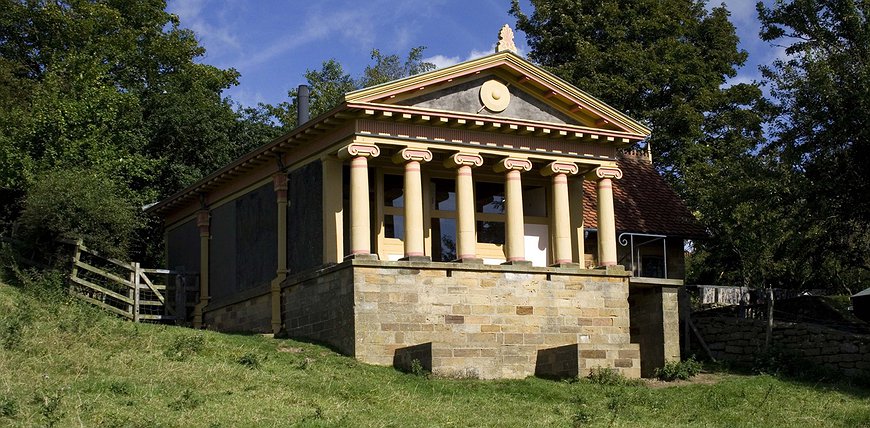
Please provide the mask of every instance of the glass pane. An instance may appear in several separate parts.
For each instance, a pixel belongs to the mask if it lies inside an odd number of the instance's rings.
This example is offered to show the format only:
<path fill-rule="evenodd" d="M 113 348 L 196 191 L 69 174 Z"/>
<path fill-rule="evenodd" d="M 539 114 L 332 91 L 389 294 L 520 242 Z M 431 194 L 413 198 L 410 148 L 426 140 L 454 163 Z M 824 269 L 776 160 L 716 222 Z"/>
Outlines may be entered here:
<path fill-rule="evenodd" d="M 390 175 L 384 174 L 384 206 L 391 207 L 403 207 L 403 177 L 398 175 Z"/>
<path fill-rule="evenodd" d="M 431 182 L 432 206 L 434 206 L 436 210 L 455 211 L 456 207 L 455 180 L 447 179 L 432 179 Z"/>
<path fill-rule="evenodd" d="M 390 238 L 403 239 L 404 235 L 404 227 L 403 216 L 385 215 L 384 218 L 384 223 L 385 237 Z"/>
<path fill-rule="evenodd" d="M 477 242 L 481 243 L 504 244 L 505 242 L 505 222 L 477 221 Z"/>
<path fill-rule="evenodd" d="M 443 218 L 444 219 L 432 218 L 432 234 L 433 260 L 438 261 L 449 261 L 456 260 L 457 256 L 456 249 L 456 226 L 455 219 L 451 219 Z"/>
<path fill-rule="evenodd" d="M 525 216 L 539 216 L 543 217 L 547 216 L 546 192 L 544 187 L 540 186 L 523 186 L 523 212 Z"/>
<path fill-rule="evenodd" d="M 504 214 L 505 210 L 504 199 L 504 184 L 480 182 L 476 186 L 476 212 L 500 214 Z"/>

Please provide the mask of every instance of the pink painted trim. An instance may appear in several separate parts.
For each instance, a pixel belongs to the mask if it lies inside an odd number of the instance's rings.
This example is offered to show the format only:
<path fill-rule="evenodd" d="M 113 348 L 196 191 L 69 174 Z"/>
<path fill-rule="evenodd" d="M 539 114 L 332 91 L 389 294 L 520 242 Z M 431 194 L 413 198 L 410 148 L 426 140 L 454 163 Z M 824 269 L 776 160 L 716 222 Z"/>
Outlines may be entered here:
<path fill-rule="evenodd" d="M 476 258 L 476 254 L 461 254 L 459 257 L 459 259 L 472 259 Z"/>
<path fill-rule="evenodd" d="M 567 264 L 572 262 L 572 260 L 568 259 L 558 259 L 560 260 L 556 260 L 556 264 Z"/>
<path fill-rule="evenodd" d="M 602 261 L 601 266 L 613 266 L 617 264 L 615 261 Z"/>
<path fill-rule="evenodd" d="M 506 260 L 511 262 L 516 261 L 525 261 L 524 257 L 511 257 Z"/>
<path fill-rule="evenodd" d="M 370 251 L 368 250 L 352 250 L 351 253 L 355 255 L 362 254 L 370 254 Z"/>
<path fill-rule="evenodd" d="M 407 258 L 408 257 L 413 257 L 424 256 L 424 253 L 420 252 L 410 252 L 406 253 Z"/>

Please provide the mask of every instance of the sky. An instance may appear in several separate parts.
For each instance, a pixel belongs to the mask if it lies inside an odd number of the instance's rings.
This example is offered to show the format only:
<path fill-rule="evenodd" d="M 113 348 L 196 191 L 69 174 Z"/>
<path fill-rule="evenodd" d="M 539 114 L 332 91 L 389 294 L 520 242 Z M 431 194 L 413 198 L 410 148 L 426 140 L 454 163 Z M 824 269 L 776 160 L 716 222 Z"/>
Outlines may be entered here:
<path fill-rule="evenodd" d="M 322 62 L 331 58 L 341 63 L 352 76 L 358 76 L 371 61 L 370 54 L 375 47 L 385 54 L 397 54 L 404 57 L 412 47 L 425 46 L 424 59 L 440 67 L 493 53 L 499 29 L 505 24 L 515 27 L 516 20 L 508 14 L 511 0 L 169 0 L 168 11 L 179 16 L 182 27 L 192 29 L 207 53 L 199 61 L 221 68 L 233 68 L 240 72 L 239 84 L 224 93 L 241 105 L 253 106 L 260 102 L 274 104 L 288 100 L 288 90 L 304 83 L 303 75 L 307 69 L 319 69 Z M 736 83 L 760 80 L 759 66 L 783 55 L 783 50 L 760 40 L 754 0 L 725 0 L 744 50 L 749 51 L 749 59 L 731 82 Z M 514 29 L 519 54 L 524 56 L 528 49 L 524 34 Z M 520 0 L 521 9 L 529 15 L 533 10 L 528 0 Z"/>

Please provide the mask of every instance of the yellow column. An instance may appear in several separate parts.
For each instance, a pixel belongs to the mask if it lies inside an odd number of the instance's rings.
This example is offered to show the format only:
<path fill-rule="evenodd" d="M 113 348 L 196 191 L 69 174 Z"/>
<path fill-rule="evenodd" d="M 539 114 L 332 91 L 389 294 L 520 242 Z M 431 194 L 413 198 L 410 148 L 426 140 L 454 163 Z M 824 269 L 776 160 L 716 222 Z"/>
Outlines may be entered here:
<path fill-rule="evenodd" d="M 393 158 L 394 163 L 404 163 L 404 245 L 405 257 L 409 259 L 420 257 L 425 257 L 424 244 L 422 181 L 420 167 L 421 162 L 428 162 L 432 160 L 432 154 L 429 150 L 417 148 L 405 148 L 396 153 Z"/>
<path fill-rule="evenodd" d="M 505 251 L 508 264 L 525 261 L 524 238 L 524 219 L 522 197 L 521 171 L 531 171 L 532 165 L 530 160 L 517 158 L 505 158 L 497 163 L 494 169 L 498 172 L 505 172 L 505 199 L 506 221 Z"/>
<path fill-rule="evenodd" d="M 482 262 L 476 255 L 476 232 L 474 194 L 472 172 L 472 168 L 481 166 L 484 160 L 479 154 L 457 153 L 445 160 L 444 165 L 448 168 L 456 168 L 456 197 L 457 225 L 456 253 L 459 261 L 468 262 Z"/>
<path fill-rule="evenodd" d="M 585 268 L 585 250 L 584 237 L 583 214 L 584 207 L 583 204 L 584 193 L 583 188 L 584 177 L 580 176 L 569 180 L 568 184 L 570 219 L 570 235 L 572 247 L 573 262 L 578 263 L 581 268 Z"/>
<path fill-rule="evenodd" d="M 368 167 L 367 159 L 377 157 L 381 152 L 375 144 L 352 143 L 339 150 L 338 155 L 341 159 L 351 158 L 350 172 L 351 214 L 351 256 L 369 255 L 371 251 L 370 211 L 369 198 Z"/>
<path fill-rule="evenodd" d="M 277 276 L 271 283 L 270 291 L 271 297 L 271 325 L 273 333 L 276 334 L 280 332 L 282 324 L 281 315 L 281 284 L 287 276 L 287 191 L 287 176 L 284 172 L 273 175 L 273 183 L 276 194 L 277 210 Z"/>
<path fill-rule="evenodd" d="M 561 266 L 566 266 L 573 263 L 570 225 L 571 226 L 568 185 L 568 175 L 575 175 L 579 170 L 576 164 L 568 162 L 551 162 L 541 171 L 542 175 L 552 177 L 552 202 L 553 211 L 551 215 L 553 231 L 554 259 L 554 265 Z"/>
<path fill-rule="evenodd" d="M 323 220 L 323 264 L 342 262 L 344 256 L 343 229 L 343 196 L 342 192 L 343 182 L 343 174 L 342 161 L 332 155 L 322 157 L 322 198 Z"/>
<path fill-rule="evenodd" d="M 622 170 L 614 167 L 599 167 L 594 172 L 594 177 L 598 179 L 597 188 L 597 192 L 598 210 L 597 214 L 598 230 L 599 266 L 612 266 L 617 264 L 617 256 L 616 237 L 612 183 L 612 179 L 620 179 L 622 176 Z"/>
<path fill-rule="evenodd" d="M 210 299 L 209 288 L 209 250 L 210 228 L 210 214 L 207 209 L 203 209 L 197 212 L 197 226 L 199 230 L 200 240 L 200 296 L 199 303 L 195 305 L 193 325 L 194 328 L 203 328 L 203 312 Z"/>

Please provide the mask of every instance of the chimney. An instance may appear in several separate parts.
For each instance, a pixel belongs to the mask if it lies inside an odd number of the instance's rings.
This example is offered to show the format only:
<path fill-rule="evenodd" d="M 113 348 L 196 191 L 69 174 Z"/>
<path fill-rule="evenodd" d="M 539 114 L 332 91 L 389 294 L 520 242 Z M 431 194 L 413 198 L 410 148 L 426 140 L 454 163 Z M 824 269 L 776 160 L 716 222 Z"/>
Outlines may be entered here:
<path fill-rule="evenodd" d="M 308 85 L 299 85 L 297 92 L 297 126 L 301 126 L 309 120 L 309 109 L 310 93 Z"/>

